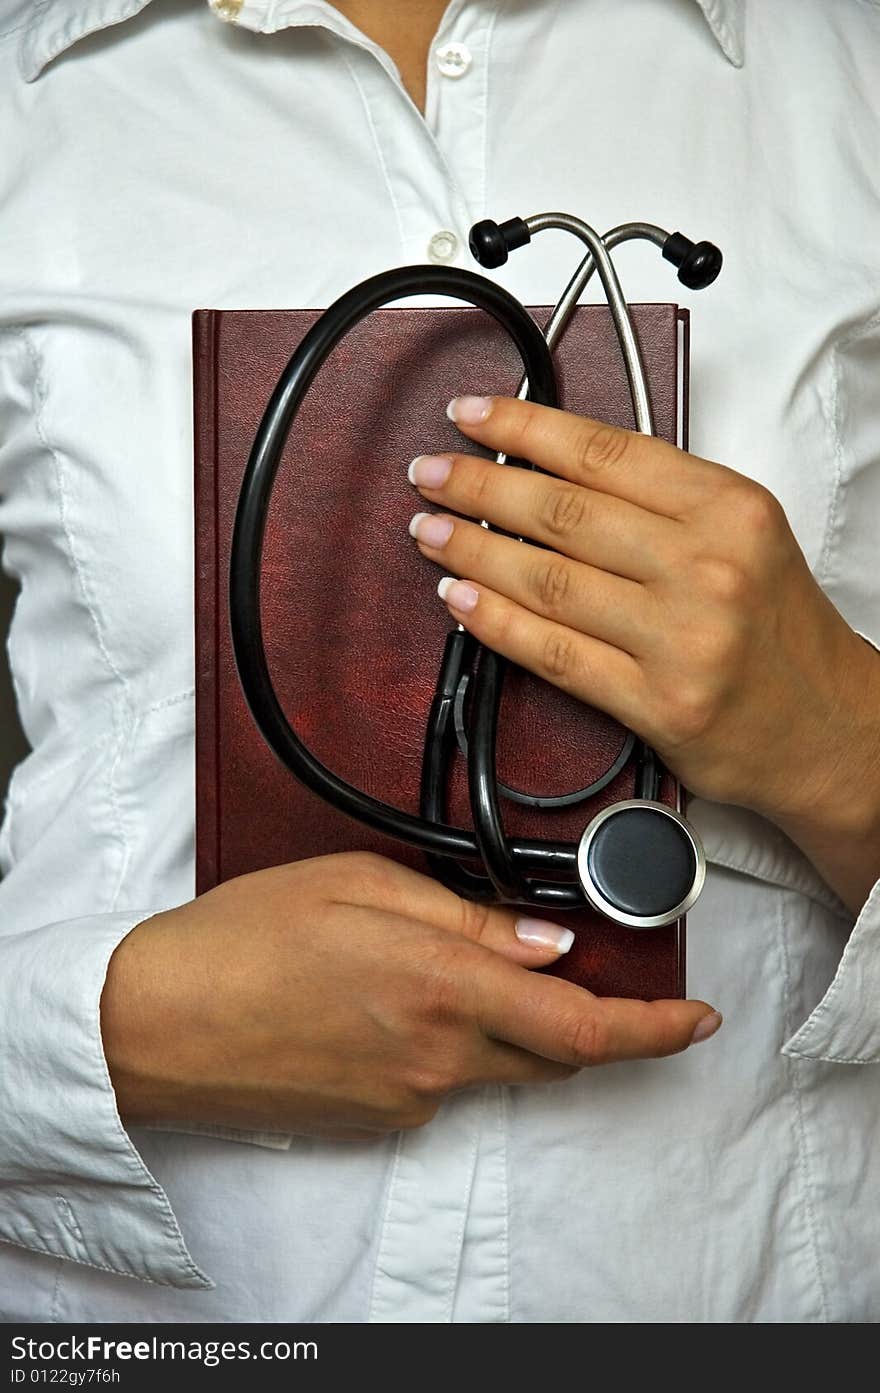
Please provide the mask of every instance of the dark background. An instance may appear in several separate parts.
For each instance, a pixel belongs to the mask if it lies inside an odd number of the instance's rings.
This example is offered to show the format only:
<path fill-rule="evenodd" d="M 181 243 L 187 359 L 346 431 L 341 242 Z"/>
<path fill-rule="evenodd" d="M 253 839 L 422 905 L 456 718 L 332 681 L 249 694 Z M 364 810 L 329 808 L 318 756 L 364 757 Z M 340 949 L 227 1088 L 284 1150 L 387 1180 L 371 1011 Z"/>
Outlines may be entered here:
<path fill-rule="evenodd" d="M 12 770 L 29 750 L 19 724 L 9 671 L 6 649 L 6 639 L 18 589 L 16 584 L 5 574 L 0 573 L 0 633 L 3 645 L 0 654 L 0 807 L 5 800 L 7 787 Z"/>

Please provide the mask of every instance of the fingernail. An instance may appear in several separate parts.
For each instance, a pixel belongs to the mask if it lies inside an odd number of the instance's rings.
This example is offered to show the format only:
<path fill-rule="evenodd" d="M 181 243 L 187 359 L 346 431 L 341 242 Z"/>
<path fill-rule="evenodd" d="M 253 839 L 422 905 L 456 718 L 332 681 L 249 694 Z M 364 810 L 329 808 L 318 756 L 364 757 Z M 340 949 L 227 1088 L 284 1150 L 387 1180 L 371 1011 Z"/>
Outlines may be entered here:
<path fill-rule="evenodd" d="M 551 949 L 560 954 L 568 953 L 574 941 L 574 933 L 569 929 L 564 929 L 552 923 L 532 918 L 520 918 L 515 925 L 515 932 L 520 941 L 535 947 Z"/>
<path fill-rule="evenodd" d="M 451 519 L 433 514 L 425 513 L 416 513 L 410 522 L 408 530 L 411 536 L 429 547 L 438 548 L 443 547 L 448 541 L 454 529 L 454 524 Z"/>
<path fill-rule="evenodd" d="M 441 579 L 437 588 L 439 596 L 452 608 L 464 613 L 472 611 L 475 607 L 479 598 L 479 592 L 470 585 L 453 577 L 447 577 Z"/>
<path fill-rule="evenodd" d="M 446 412 L 449 419 L 457 424 L 474 425 L 481 423 L 488 417 L 492 404 L 492 398 L 465 395 L 451 399 Z"/>
<path fill-rule="evenodd" d="M 447 480 L 451 471 L 453 461 L 449 457 L 437 455 L 421 455 L 412 460 L 408 468 L 408 480 L 415 485 L 432 489 L 441 487 Z"/>
<path fill-rule="evenodd" d="M 716 1033 L 722 1023 L 723 1017 L 719 1012 L 713 1011 L 701 1018 L 698 1022 L 691 1038 L 690 1044 L 698 1043 L 707 1039 Z"/>

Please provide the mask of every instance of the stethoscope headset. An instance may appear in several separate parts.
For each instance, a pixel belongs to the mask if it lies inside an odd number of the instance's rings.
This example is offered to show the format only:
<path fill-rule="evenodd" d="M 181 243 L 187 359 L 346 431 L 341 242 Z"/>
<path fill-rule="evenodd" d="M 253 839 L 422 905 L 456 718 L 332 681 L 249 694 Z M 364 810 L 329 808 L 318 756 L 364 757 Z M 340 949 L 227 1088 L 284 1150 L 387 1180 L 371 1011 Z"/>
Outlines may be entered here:
<path fill-rule="evenodd" d="M 470 250 L 481 267 L 497 268 L 539 231 L 555 228 L 571 231 L 589 250 L 557 303 L 543 334 L 522 304 L 493 281 L 466 270 L 416 265 L 394 269 L 370 278 L 345 293 L 320 316 L 292 354 L 270 398 L 257 431 L 244 474 L 232 537 L 229 590 L 232 642 L 242 688 L 254 720 L 271 749 L 297 779 L 340 811 L 423 852 L 434 874 L 463 897 L 552 912 L 591 906 L 609 919 L 633 929 L 651 929 L 674 923 L 696 902 L 705 878 L 705 856 L 697 834 L 681 813 L 659 801 L 661 765 L 650 747 L 630 732 L 613 764 L 589 786 L 560 798 L 531 797 L 500 785 L 496 773 L 496 739 L 505 661 L 458 626 L 447 637 L 425 733 L 418 816 L 396 808 L 351 785 L 326 767 L 296 734 L 283 712 L 269 673 L 262 630 L 260 595 L 264 531 L 274 481 L 294 418 L 324 361 L 355 325 L 388 302 L 428 294 L 459 300 L 488 312 L 512 339 L 526 371 L 517 396 L 553 407 L 559 402 L 551 354 L 594 271 L 602 282 L 626 368 L 636 427 L 643 434 L 655 433 L 642 355 L 609 251 L 629 239 L 653 242 L 678 270 L 679 280 L 693 290 L 710 285 L 722 268 L 719 248 L 643 222 L 621 225 L 602 237 L 580 219 L 555 212 L 529 218 L 478 222 L 470 231 Z M 606 806 L 588 824 L 577 844 L 506 836 L 500 801 L 505 796 L 543 808 L 583 801 L 604 789 L 631 760 L 635 766 L 634 797 Z M 456 747 L 465 751 L 473 833 L 445 822 L 447 777 Z M 482 861 L 483 875 L 460 865 L 461 860 Z"/>

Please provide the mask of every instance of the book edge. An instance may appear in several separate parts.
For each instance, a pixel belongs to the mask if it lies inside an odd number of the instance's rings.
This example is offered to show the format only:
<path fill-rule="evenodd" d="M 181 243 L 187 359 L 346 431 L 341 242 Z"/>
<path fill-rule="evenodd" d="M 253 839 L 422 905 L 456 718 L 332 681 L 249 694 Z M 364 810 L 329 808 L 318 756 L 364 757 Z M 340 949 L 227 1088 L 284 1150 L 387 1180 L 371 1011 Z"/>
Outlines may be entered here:
<path fill-rule="evenodd" d="M 195 703 L 195 769 L 196 791 L 195 828 L 195 888 L 197 896 L 219 883 L 221 876 L 219 757 L 220 715 L 219 706 L 219 606 L 216 431 L 217 427 L 217 347 L 218 311 L 195 310 L 192 317 L 194 445 L 194 605 Z"/>

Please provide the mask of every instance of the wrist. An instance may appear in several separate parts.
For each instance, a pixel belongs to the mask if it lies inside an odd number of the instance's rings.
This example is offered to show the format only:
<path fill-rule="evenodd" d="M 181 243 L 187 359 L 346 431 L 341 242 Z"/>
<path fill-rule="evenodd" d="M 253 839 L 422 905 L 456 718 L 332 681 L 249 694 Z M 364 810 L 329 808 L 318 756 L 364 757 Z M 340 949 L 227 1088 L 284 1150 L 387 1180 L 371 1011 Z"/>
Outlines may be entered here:
<path fill-rule="evenodd" d="M 848 630 L 848 651 L 841 656 L 834 702 L 815 740 L 801 742 L 801 777 L 791 779 L 789 796 L 770 807 L 755 809 L 775 823 L 804 852 L 847 906 L 857 914 L 880 873 L 880 653 L 852 630 Z"/>
<path fill-rule="evenodd" d="M 120 1115 L 128 1122 L 135 1124 L 174 1119 L 178 1115 L 181 1073 L 179 1055 L 182 1042 L 174 996 L 168 989 L 170 980 L 179 988 L 174 974 L 162 971 L 164 921 L 175 911 L 169 911 L 138 924 L 115 949 L 109 963 L 100 1006 L 100 1022 L 104 1052 Z"/>
<path fill-rule="evenodd" d="M 857 918 L 873 886 L 880 877 L 880 819 L 874 807 L 858 827 L 855 818 L 847 817 L 834 824 L 828 817 L 794 817 L 775 819 L 777 825 L 803 853 L 853 916 Z"/>

